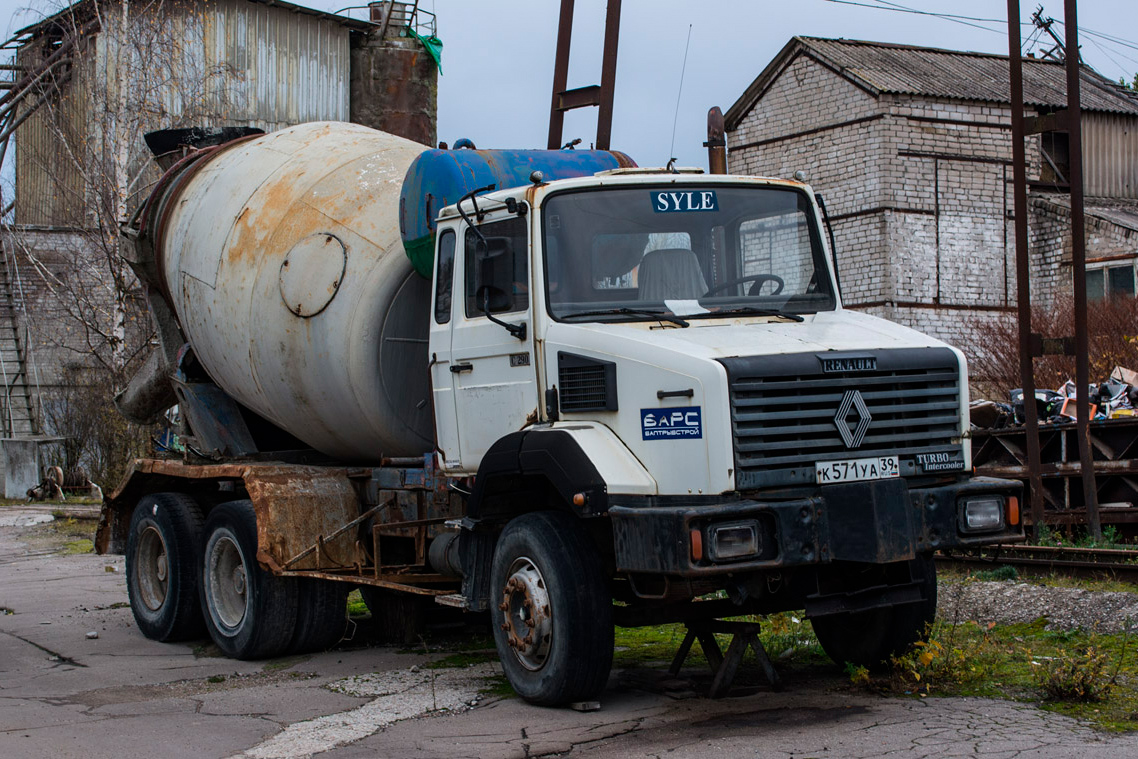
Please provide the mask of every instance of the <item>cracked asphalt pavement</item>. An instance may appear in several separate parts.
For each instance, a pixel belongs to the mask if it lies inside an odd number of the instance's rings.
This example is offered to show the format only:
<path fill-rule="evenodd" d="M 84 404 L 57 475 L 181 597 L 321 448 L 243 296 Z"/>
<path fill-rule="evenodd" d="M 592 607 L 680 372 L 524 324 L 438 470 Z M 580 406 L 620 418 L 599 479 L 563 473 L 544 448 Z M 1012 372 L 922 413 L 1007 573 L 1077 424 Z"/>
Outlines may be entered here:
<path fill-rule="evenodd" d="M 0 755 L 7 757 L 196 757 L 308 757 L 520 758 L 566 756 L 574 759 L 696 757 L 935 757 L 978 756 L 990 759 L 1138 756 L 1138 735 L 1109 735 L 1027 704 L 977 699 L 898 699 L 848 692 L 840 675 L 789 679 L 782 694 L 765 687 L 739 688 L 739 695 L 715 701 L 691 696 L 673 698 L 650 686 L 660 671 L 615 672 L 597 712 L 534 708 L 516 699 L 480 696 L 497 665 L 438 670 L 422 668 L 426 657 L 352 643 L 319 655 L 258 662 L 238 662 L 210 655 L 205 641 L 166 645 L 147 640 L 136 630 L 126 599 L 122 557 L 62 554 L 46 543 L 35 519 L 21 519 L 19 507 L 0 507 L 0 564 Z"/>

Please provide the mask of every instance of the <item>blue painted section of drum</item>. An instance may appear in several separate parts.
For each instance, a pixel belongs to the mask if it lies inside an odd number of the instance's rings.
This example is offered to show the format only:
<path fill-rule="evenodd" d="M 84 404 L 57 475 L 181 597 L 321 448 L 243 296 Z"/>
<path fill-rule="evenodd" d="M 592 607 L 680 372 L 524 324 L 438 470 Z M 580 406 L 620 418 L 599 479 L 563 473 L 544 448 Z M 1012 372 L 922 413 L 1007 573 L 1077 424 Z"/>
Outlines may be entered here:
<path fill-rule="evenodd" d="M 423 277 L 430 278 L 433 265 L 436 217 L 441 209 L 456 202 L 472 190 L 493 184 L 497 190 L 527 185 L 533 171 L 541 171 L 545 181 L 593 175 L 598 172 L 637 166 L 628 156 L 616 151 L 562 150 L 428 150 L 419 155 L 408 169 L 400 196 L 400 230 L 405 249 L 415 268 Z"/>

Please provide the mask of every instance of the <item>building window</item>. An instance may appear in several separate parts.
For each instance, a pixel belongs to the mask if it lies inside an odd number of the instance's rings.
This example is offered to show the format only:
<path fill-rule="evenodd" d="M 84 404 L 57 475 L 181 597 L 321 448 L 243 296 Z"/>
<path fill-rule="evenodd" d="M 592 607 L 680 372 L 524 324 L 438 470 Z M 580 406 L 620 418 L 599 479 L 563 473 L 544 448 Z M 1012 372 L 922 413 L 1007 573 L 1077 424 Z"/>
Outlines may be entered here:
<path fill-rule="evenodd" d="M 1134 297 L 1136 293 L 1136 281 L 1135 262 L 1131 261 L 1124 264 L 1086 270 L 1086 283 L 1088 300 L 1101 300 L 1108 296 L 1126 295 Z"/>

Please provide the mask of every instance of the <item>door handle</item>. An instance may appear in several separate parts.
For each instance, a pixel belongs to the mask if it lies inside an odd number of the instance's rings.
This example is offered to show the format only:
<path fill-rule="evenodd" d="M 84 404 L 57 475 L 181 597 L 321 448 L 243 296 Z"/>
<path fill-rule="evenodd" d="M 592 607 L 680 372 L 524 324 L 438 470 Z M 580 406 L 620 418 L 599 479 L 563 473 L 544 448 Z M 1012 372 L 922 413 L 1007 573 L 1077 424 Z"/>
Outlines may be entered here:
<path fill-rule="evenodd" d="M 449 368 L 451 372 L 456 374 L 473 370 L 473 364 L 469 363 L 463 363 L 459 364 L 452 364 Z"/>

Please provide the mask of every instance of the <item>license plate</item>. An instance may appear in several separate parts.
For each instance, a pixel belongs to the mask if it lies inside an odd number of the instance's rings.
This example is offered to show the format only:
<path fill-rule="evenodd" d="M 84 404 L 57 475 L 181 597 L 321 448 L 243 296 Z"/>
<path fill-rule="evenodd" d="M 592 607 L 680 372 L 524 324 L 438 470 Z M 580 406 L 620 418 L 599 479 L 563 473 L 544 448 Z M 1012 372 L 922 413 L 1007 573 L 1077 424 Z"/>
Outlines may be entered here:
<path fill-rule="evenodd" d="M 898 456 L 879 456 L 875 457 L 816 463 L 816 482 L 820 484 L 839 483 L 900 477 Z"/>

